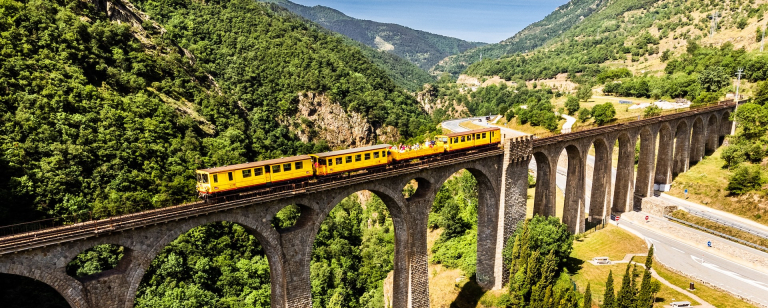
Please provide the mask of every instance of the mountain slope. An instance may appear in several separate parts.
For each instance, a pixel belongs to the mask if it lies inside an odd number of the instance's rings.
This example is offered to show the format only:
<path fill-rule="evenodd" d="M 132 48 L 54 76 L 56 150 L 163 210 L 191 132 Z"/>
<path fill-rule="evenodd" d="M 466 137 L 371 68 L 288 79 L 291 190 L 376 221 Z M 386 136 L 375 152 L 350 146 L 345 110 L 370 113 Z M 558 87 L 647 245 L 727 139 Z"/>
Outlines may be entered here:
<path fill-rule="evenodd" d="M 399 25 L 352 18 L 334 9 L 322 6 L 308 7 L 285 0 L 266 0 L 265 2 L 275 3 L 330 30 L 344 35 L 354 40 L 382 51 L 387 51 L 402 57 L 427 71 L 444 58 L 486 44 L 478 42 L 469 42 L 455 38 L 430 33 L 413 29 Z"/>
<path fill-rule="evenodd" d="M 513 36 L 499 43 L 487 45 L 466 51 L 460 54 L 448 57 L 432 68 L 431 72 L 434 74 L 449 73 L 456 76 L 463 71 L 470 65 L 482 59 L 495 59 L 512 54 L 529 52 L 543 45 L 550 40 L 558 36 L 604 6 L 609 0 L 572 0 L 556 9 L 543 19 L 528 26 Z"/>

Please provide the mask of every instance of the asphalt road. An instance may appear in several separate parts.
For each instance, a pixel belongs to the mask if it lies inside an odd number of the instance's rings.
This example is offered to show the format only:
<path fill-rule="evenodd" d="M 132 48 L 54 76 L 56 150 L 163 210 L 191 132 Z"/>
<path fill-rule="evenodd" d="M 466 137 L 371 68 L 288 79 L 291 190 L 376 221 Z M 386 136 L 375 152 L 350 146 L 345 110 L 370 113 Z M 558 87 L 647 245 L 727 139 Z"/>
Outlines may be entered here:
<path fill-rule="evenodd" d="M 729 213 L 713 209 L 709 207 L 685 200 L 663 193 L 658 197 L 666 202 L 676 205 L 687 210 L 691 213 L 695 215 L 715 221 L 721 224 L 742 230 L 764 238 L 768 239 L 768 226 L 763 225 L 745 218 Z"/>
<path fill-rule="evenodd" d="M 676 269 L 696 278 L 716 284 L 721 288 L 749 299 L 768 307 L 768 275 L 750 268 L 735 263 L 695 247 L 668 237 L 656 231 L 646 228 L 640 223 L 635 223 L 627 220 L 620 222 L 621 226 L 640 234 L 650 243 L 654 245 L 655 249 L 654 255 L 660 262 L 669 267 Z M 727 244 L 717 240 L 716 245 Z"/>

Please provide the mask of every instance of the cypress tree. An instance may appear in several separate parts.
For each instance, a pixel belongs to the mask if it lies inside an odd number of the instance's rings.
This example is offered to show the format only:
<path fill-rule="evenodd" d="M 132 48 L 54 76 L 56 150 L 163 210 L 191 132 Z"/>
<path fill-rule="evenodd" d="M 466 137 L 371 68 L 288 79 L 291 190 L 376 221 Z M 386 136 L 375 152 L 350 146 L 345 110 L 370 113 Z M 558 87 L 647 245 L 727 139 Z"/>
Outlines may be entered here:
<path fill-rule="evenodd" d="M 651 270 L 653 254 L 653 247 L 652 245 L 648 252 L 648 256 L 645 263 L 645 270 L 643 274 L 640 290 L 637 299 L 635 308 L 648 308 L 652 307 L 654 294 L 653 289 L 651 278 Z"/>
<path fill-rule="evenodd" d="M 609 273 L 606 283 L 606 288 L 603 301 L 603 305 L 602 308 L 616 308 L 614 288 L 614 280 L 612 276 L 612 269 Z"/>
<path fill-rule="evenodd" d="M 617 295 L 615 308 L 630 308 L 634 306 L 633 302 L 635 298 L 635 290 L 633 290 L 632 281 L 633 272 L 630 272 L 630 264 L 628 264 L 623 278 L 621 287 Z"/>
<path fill-rule="evenodd" d="M 590 283 L 588 283 L 588 284 L 585 291 L 583 301 L 582 308 L 590 308 L 592 307 L 591 302 L 592 302 L 591 297 L 592 296 L 590 287 Z"/>

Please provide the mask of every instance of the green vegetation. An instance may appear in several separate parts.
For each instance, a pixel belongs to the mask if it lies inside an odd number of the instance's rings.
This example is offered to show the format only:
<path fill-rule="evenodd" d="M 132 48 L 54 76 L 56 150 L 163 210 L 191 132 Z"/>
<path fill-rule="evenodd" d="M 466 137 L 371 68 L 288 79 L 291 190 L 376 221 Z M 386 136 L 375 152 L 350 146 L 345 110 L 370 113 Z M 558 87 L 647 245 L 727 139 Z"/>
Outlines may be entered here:
<path fill-rule="evenodd" d="M 598 105 L 594 106 L 591 112 L 593 118 L 594 116 L 595 123 L 599 125 L 603 125 L 610 122 L 614 120 L 616 115 L 616 111 L 612 103 L 605 103 Z"/>
<path fill-rule="evenodd" d="M 432 256 L 430 262 L 434 264 L 441 264 L 448 268 L 460 268 L 468 278 L 475 274 L 477 253 L 477 210 L 478 200 L 477 181 L 471 173 L 464 170 L 443 184 L 438 192 L 432 207 L 429 219 L 429 227 L 433 229 L 439 228 L 443 230 L 440 236 L 432 248 Z"/>
<path fill-rule="evenodd" d="M 385 51 L 390 48 L 386 46 L 391 44 L 391 53 L 407 60 L 424 70 L 429 70 L 441 60 L 451 55 L 463 52 L 476 47 L 487 44 L 479 42 L 469 42 L 455 38 L 430 33 L 413 29 L 399 25 L 352 18 L 334 9 L 319 5 L 310 7 L 294 3 L 287 0 L 266 0 L 283 7 L 320 25 L 325 28 L 343 35 L 370 47 Z"/>
<path fill-rule="evenodd" d="M 136 295 L 135 306 L 140 308 L 147 307 L 244 307 L 253 308 L 270 307 L 270 278 L 268 261 L 261 246 L 255 237 L 247 232 L 244 227 L 233 223 L 223 222 L 197 227 L 182 235 L 167 246 L 162 251 L 152 262 L 149 268 L 145 273 Z"/>
<path fill-rule="evenodd" d="M 109 244 L 105 244 L 101 245 L 98 245 L 82 252 L 67 264 L 67 274 L 78 278 L 86 276 L 115 268 L 124 254 L 124 248 L 120 246 Z"/>

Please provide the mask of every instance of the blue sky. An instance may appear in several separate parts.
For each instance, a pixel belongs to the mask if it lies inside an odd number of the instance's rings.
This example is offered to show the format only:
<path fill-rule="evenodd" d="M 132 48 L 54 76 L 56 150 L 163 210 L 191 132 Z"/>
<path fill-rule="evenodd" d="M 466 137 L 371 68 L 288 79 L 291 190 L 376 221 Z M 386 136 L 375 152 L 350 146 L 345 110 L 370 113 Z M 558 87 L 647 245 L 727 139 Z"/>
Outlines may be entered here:
<path fill-rule="evenodd" d="M 513 0 L 503 1 L 485 0 L 467 1 L 445 0 L 412 0 L 408 1 L 396 0 L 290 0 L 296 3 L 309 6 L 321 5 L 333 8 L 353 17 L 381 22 L 394 23 L 420 30 L 460 38 L 465 40 L 495 43 L 510 37 L 528 25 L 542 19 L 557 7 L 568 2 L 567 0 L 537 0 L 533 1 Z"/>

